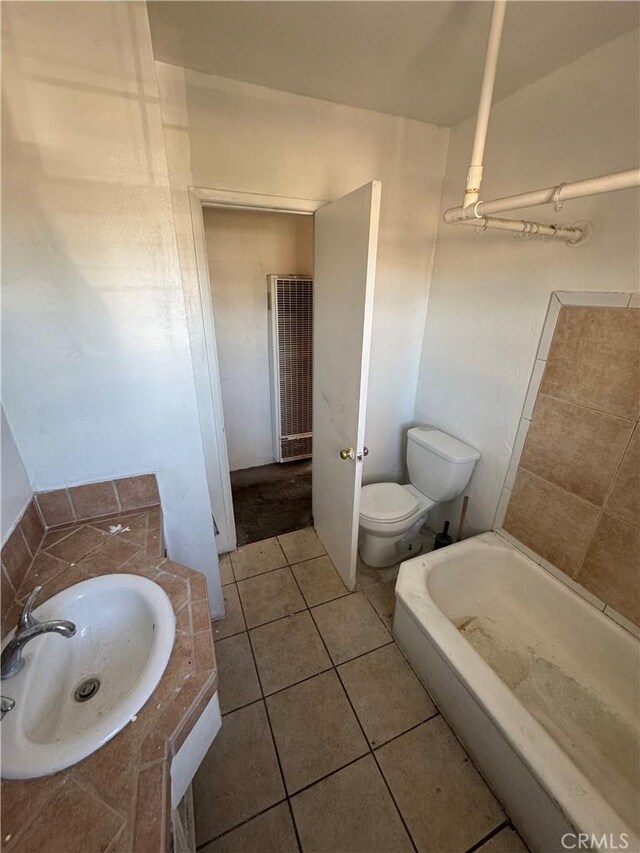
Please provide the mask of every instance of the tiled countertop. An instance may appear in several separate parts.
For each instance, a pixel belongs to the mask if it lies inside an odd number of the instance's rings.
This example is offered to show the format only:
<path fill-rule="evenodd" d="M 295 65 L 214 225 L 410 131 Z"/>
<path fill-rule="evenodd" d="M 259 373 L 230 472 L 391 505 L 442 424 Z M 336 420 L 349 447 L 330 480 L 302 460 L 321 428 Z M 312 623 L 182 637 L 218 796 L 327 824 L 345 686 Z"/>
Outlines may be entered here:
<path fill-rule="evenodd" d="M 170 846 L 170 763 L 218 687 L 205 576 L 162 557 L 161 510 L 157 509 L 123 514 L 102 521 L 82 523 L 46 533 L 3 621 L 3 635 L 17 623 L 21 603 L 35 585 L 43 585 L 37 604 L 63 589 L 88 577 L 115 572 L 129 572 L 149 577 L 159 584 L 171 599 L 176 616 L 176 639 L 169 663 L 156 691 L 130 724 L 103 747 L 78 764 L 55 775 L 27 781 L 2 781 L 1 848 L 7 853 L 47 853 L 51 851 L 70 853 L 164 853 Z M 110 531 L 121 524 L 120 532 Z"/>

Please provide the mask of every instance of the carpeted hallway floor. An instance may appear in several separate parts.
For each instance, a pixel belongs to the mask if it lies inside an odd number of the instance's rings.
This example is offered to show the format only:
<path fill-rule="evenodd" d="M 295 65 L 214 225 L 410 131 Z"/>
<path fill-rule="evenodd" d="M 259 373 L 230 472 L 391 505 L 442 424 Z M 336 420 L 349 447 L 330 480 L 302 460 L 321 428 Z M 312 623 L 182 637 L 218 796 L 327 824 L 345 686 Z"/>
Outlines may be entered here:
<path fill-rule="evenodd" d="M 311 526 L 312 522 L 312 510 L 311 459 L 296 462 L 278 463 L 231 472 L 231 481 L 238 547 L 243 545 Z"/>

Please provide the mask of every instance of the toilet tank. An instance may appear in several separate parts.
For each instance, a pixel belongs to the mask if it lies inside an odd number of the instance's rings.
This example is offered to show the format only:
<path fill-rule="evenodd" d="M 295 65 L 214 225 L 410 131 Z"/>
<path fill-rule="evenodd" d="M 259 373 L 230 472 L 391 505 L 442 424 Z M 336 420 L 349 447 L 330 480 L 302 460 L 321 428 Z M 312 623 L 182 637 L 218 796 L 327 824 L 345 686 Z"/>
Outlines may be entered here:
<path fill-rule="evenodd" d="M 474 466 L 480 455 L 478 451 L 461 441 L 439 430 L 426 427 L 415 427 L 408 430 L 407 460 L 410 482 L 424 494 L 436 502 L 445 502 L 457 496 L 463 491 L 470 479 Z"/>

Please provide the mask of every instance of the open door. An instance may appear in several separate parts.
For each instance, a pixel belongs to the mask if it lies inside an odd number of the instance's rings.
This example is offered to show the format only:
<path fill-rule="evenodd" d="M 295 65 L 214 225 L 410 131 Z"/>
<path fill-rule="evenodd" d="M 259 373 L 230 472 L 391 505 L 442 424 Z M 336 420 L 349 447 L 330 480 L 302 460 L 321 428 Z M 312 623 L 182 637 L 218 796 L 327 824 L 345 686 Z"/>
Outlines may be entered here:
<path fill-rule="evenodd" d="M 318 210 L 315 215 L 313 426 L 313 512 L 316 531 L 334 565 L 349 589 L 355 588 L 358 531 L 363 458 L 366 452 L 364 441 L 381 185 L 380 181 L 374 181 Z"/>

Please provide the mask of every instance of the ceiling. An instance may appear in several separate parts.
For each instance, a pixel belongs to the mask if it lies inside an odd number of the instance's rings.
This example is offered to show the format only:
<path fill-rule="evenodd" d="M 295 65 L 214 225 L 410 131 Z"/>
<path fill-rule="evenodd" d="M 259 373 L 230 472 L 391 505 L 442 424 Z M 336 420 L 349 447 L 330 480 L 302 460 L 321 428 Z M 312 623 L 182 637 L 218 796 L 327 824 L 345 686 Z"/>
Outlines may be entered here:
<path fill-rule="evenodd" d="M 172 2 L 148 2 L 154 53 L 158 60 L 213 74 L 322 99 L 452 127 L 476 111 L 491 10 L 490 2 L 403 2 L 313 2 L 243 2 L 208 0 Z M 494 98 L 499 100 L 568 63 L 601 44 L 639 25 L 639 5 L 635 2 L 610 2 L 513 0 L 508 4 Z"/>

